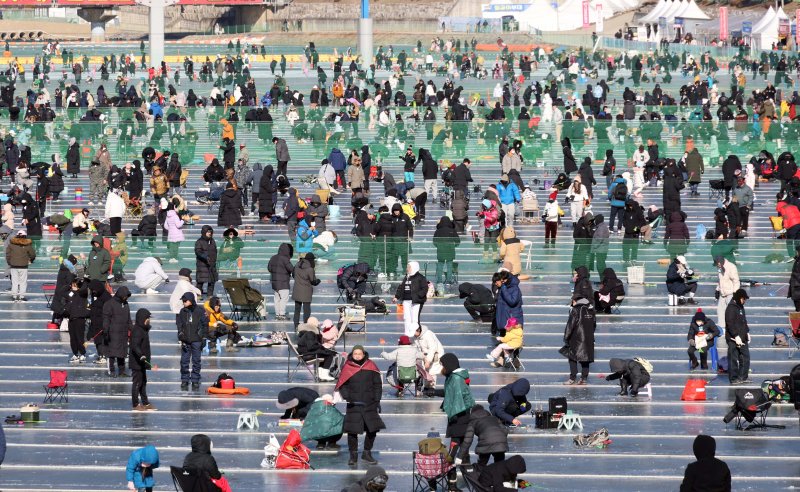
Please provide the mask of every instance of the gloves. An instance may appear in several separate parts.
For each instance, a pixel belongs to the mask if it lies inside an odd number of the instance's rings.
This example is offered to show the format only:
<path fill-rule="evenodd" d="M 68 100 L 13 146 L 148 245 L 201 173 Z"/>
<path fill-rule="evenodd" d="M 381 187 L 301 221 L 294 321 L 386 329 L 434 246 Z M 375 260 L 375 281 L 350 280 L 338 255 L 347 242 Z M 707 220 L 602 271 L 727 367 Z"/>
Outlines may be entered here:
<path fill-rule="evenodd" d="M 720 293 L 718 289 L 716 292 L 715 290 L 715 300 L 719 300 L 720 298 Z"/>
<path fill-rule="evenodd" d="M 461 465 L 463 461 L 462 460 L 460 457 L 459 458 L 455 458 L 454 463 L 457 466 Z"/>
<path fill-rule="evenodd" d="M 146 362 L 147 360 L 146 356 L 142 355 L 139 359 L 141 362 Z"/>
<path fill-rule="evenodd" d="M 689 341 L 688 339 L 689 346 L 694 347 L 696 346 L 696 343 L 694 339 L 690 339 Z"/>
<path fill-rule="evenodd" d="M 713 334 L 709 333 L 705 335 L 706 340 L 710 341 L 711 340 L 714 338 Z"/>

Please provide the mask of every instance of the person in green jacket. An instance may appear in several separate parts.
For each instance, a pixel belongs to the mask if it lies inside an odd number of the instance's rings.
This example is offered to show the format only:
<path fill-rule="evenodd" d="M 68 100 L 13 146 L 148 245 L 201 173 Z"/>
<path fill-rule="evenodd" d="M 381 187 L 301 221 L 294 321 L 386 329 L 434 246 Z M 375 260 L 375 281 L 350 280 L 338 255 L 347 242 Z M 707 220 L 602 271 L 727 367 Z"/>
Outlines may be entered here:
<path fill-rule="evenodd" d="M 424 391 L 425 395 L 431 397 L 444 397 L 441 407 L 447 415 L 448 422 L 445 436 L 451 438 L 450 449 L 455 451 L 457 457 L 460 451 L 455 448 L 460 446 L 464 439 L 469 421 L 471 409 L 475 406 L 475 401 L 469 387 L 469 374 L 466 368 L 460 368 L 460 363 L 456 355 L 451 353 L 446 353 L 439 359 L 442 367 L 441 374 L 445 376 L 444 390 L 429 388 Z M 455 468 L 448 473 L 448 490 L 459 490 L 456 485 L 457 475 Z"/>
<path fill-rule="evenodd" d="M 91 244 L 92 249 L 89 254 L 86 269 L 86 274 L 90 280 L 97 280 L 106 283 L 111 266 L 111 256 L 108 250 L 104 249 L 102 236 L 97 235 L 92 238 Z"/>
<path fill-rule="evenodd" d="M 344 416 L 335 406 L 333 402 L 333 397 L 329 394 L 324 394 L 313 402 L 304 420 L 300 433 L 303 441 L 314 440 L 318 442 L 317 449 L 339 450 L 340 446 L 336 443 L 343 436 L 343 428 Z"/>

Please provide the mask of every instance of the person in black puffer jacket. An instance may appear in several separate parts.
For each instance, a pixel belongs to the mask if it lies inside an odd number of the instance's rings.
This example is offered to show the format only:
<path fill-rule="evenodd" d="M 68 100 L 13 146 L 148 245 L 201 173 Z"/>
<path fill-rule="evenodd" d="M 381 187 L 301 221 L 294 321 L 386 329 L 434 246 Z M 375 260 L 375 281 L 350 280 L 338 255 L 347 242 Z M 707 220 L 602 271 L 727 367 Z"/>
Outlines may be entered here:
<path fill-rule="evenodd" d="M 216 480 L 222 477 L 215 460 L 211 453 L 211 439 L 207 436 L 203 434 L 198 434 L 191 437 L 191 447 L 192 451 L 185 457 L 183 464 L 183 469 L 190 469 L 199 472 L 205 472 L 211 478 Z"/>
<path fill-rule="evenodd" d="M 519 455 L 515 455 L 504 461 L 496 462 L 487 466 L 481 470 L 478 477 L 478 481 L 486 490 L 496 492 L 515 492 L 517 488 L 509 488 L 504 486 L 504 482 L 516 482 L 517 476 L 526 472 L 526 464 L 523 458 Z"/>
<path fill-rule="evenodd" d="M 508 429 L 499 420 L 480 405 L 475 405 L 471 411 L 465 435 L 461 445 L 459 458 L 463 461 L 469 462 L 469 452 L 474 436 L 478 436 L 478 442 L 475 451 L 478 456 L 478 464 L 487 465 L 491 456 L 496 463 L 505 459 L 505 454 L 508 450 Z"/>
<path fill-rule="evenodd" d="M 491 323 L 494 319 L 495 303 L 494 297 L 489 289 L 481 285 L 466 282 L 459 285 L 459 297 L 464 300 L 464 306 L 471 316 L 474 322 L 487 322 Z"/>
<path fill-rule="evenodd" d="M 245 212 L 242 197 L 242 193 L 233 182 L 228 182 L 225 191 L 221 194 L 218 212 L 217 225 L 221 227 L 234 227 L 242 224 L 242 217 Z"/>
<path fill-rule="evenodd" d="M 211 298 L 214 294 L 215 284 L 218 278 L 217 267 L 217 246 L 213 236 L 214 232 L 212 227 L 208 225 L 204 225 L 201 230 L 201 237 L 196 240 L 194 248 L 196 259 L 196 284 L 202 295 L 203 292 L 203 285 L 207 284 L 206 295 Z"/>
<path fill-rule="evenodd" d="M 278 253 L 270 258 L 267 268 L 270 274 L 271 280 L 271 284 L 274 294 L 274 301 L 276 320 L 282 320 L 286 319 L 286 309 L 289 299 L 289 294 L 290 282 L 294 267 L 291 261 L 293 254 L 293 246 L 287 243 L 282 243 L 278 249 Z"/>
<path fill-rule="evenodd" d="M 131 340 L 130 347 L 129 364 L 132 374 L 132 405 L 134 410 L 154 410 L 154 407 L 150 404 L 146 391 L 146 386 L 147 382 L 146 371 L 151 367 L 151 351 L 149 333 L 151 327 L 150 323 L 151 313 L 146 309 L 139 309 L 136 314 L 136 320 L 131 332 Z M 141 396 L 141 405 L 138 401 Z"/>
<path fill-rule="evenodd" d="M 132 239 L 132 246 L 137 246 L 140 238 L 142 239 L 142 243 L 144 246 L 144 238 L 148 239 L 148 247 L 152 249 L 154 246 L 155 239 L 157 236 L 158 222 L 155 213 L 153 209 L 148 208 L 146 215 L 143 216 L 136 228 L 132 230 L 130 235 Z"/>
<path fill-rule="evenodd" d="M 716 443 L 713 437 L 705 435 L 699 435 L 694 439 L 693 450 L 697 460 L 686 467 L 684 478 L 680 487 L 680 492 L 721 491 L 727 492 L 731 490 L 731 471 L 725 462 L 715 458 Z"/>
<path fill-rule="evenodd" d="M 636 397 L 640 388 L 648 384 L 650 380 L 650 374 L 652 370 L 652 365 L 645 359 L 636 357 L 632 359 L 626 359 L 612 358 L 609 362 L 610 369 L 612 373 L 605 377 L 608 382 L 619 378 L 621 389 L 619 395 Z"/>
<path fill-rule="evenodd" d="M 104 304 L 102 313 L 103 325 L 103 334 L 107 346 L 106 353 L 108 360 L 108 369 L 110 377 L 117 377 L 125 374 L 125 358 L 128 354 L 128 334 L 131 326 L 130 309 L 127 301 L 130 297 L 130 293 L 127 287 L 123 286 L 118 289 L 113 298 Z"/>
<path fill-rule="evenodd" d="M 285 410 L 281 418 L 284 419 L 305 419 L 314 401 L 320 397 L 319 393 L 312 389 L 301 387 L 293 387 L 280 391 L 277 398 L 276 407 L 280 410 Z"/>

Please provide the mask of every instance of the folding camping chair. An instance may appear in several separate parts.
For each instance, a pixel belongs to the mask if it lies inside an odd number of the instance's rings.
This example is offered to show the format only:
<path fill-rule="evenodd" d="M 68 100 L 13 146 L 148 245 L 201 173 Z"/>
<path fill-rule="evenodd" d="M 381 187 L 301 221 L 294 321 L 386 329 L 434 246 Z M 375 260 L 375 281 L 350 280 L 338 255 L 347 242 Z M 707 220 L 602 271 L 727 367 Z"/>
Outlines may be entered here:
<path fill-rule="evenodd" d="M 613 305 L 610 306 L 611 314 L 619 315 L 620 313 L 620 307 L 622 304 L 625 298 L 625 296 L 620 296 L 618 297 L 617 297 Z"/>
<path fill-rule="evenodd" d="M 480 473 L 483 467 L 482 465 L 478 464 L 472 465 L 463 465 L 459 466 L 467 491 L 472 492 L 491 492 L 487 488 L 480 484 L 479 479 Z"/>
<path fill-rule="evenodd" d="M 68 403 L 68 394 L 67 371 L 61 370 L 50 370 L 50 380 L 47 385 L 43 385 L 45 392 L 45 397 L 42 403 L 56 403 L 56 398 L 60 402 L 64 402 Z"/>
<path fill-rule="evenodd" d="M 789 317 L 791 329 L 791 335 L 788 339 L 789 347 L 790 348 L 788 358 L 792 359 L 799 350 L 800 352 L 800 312 L 790 312 Z"/>
<path fill-rule="evenodd" d="M 402 398 L 407 394 L 413 397 L 417 397 L 417 390 L 422 388 L 423 381 L 418 367 L 398 367 L 396 361 L 390 365 L 385 374 L 385 380 L 388 385 L 396 389 L 398 398 Z"/>
<path fill-rule="evenodd" d="M 512 369 L 517 373 L 520 369 L 525 370 L 524 364 L 521 361 L 520 356 L 522 348 L 518 348 L 513 350 L 509 356 L 504 357 L 504 368 Z"/>
<path fill-rule="evenodd" d="M 766 421 L 772 402 L 768 400 L 760 388 L 753 388 L 749 389 L 737 389 L 735 392 L 735 399 L 734 404 L 731 410 L 724 420 L 725 424 L 735 419 L 736 430 L 740 430 L 747 431 L 755 429 L 764 429 L 768 428 L 785 429 L 784 425 L 767 425 Z"/>
<path fill-rule="evenodd" d="M 720 179 L 721 180 L 709 180 L 709 200 L 713 200 L 717 199 L 718 200 L 723 198 L 724 188 L 724 181 Z"/>
<path fill-rule="evenodd" d="M 304 367 L 309 373 L 311 375 L 315 382 L 319 382 L 319 366 L 325 359 L 317 357 L 307 360 L 299 353 L 297 348 L 290 338 L 288 333 L 284 333 L 287 343 L 287 382 L 291 383 L 293 379 L 300 367 Z M 293 359 L 296 363 L 294 369 L 291 369 L 291 363 Z"/>
<path fill-rule="evenodd" d="M 51 308 L 51 305 L 55 294 L 56 284 L 52 283 L 45 283 L 42 287 L 43 294 L 46 301 L 47 308 Z"/>
<path fill-rule="evenodd" d="M 651 239 L 657 239 L 658 237 L 658 229 L 662 223 L 663 221 L 663 215 L 659 215 L 656 219 L 649 223 L 651 230 Z"/>
<path fill-rule="evenodd" d="M 122 196 L 126 206 L 124 214 L 124 219 L 131 220 L 142 217 L 145 206 L 145 202 L 144 197 L 138 197 L 130 198 L 127 193 L 123 193 L 123 196 Z"/>
<path fill-rule="evenodd" d="M 447 473 L 455 466 L 449 463 L 443 454 L 429 455 L 413 452 L 412 455 L 412 468 L 413 492 L 427 492 L 430 490 L 447 490 Z"/>
<path fill-rule="evenodd" d="M 257 290 L 250 287 L 249 279 L 237 278 L 235 279 L 223 279 L 223 285 L 230 308 L 232 312 L 232 317 L 237 320 L 260 321 L 261 319 L 260 310 L 264 301 L 263 295 Z"/>
<path fill-rule="evenodd" d="M 187 469 L 174 466 L 170 466 L 170 472 L 176 492 L 219 492 L 220 489 L 213 483 L 207 473 L 198 471 L 193 469 Z"/>

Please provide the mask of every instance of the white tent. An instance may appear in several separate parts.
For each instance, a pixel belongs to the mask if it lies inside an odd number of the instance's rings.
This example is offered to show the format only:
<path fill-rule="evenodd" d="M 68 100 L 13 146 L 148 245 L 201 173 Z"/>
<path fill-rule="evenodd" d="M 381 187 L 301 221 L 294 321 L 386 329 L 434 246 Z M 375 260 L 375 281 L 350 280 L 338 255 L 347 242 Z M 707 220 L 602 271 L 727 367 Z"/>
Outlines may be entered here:
<path fill-rule="evenodd" d="M 641 2 L 641 0 L 621 0 L 620 4 L 621 3 L 625 5 L 627 10 L 635 8 L 638 8 Z"/>
<path fill-rule="evenodd" d="M 783 7 L 779 7 L 778 11 L 777 12 L 777 17 L 780 19 L 789 20 L 789 19 L 788 15 L 784 12 Z"/>
<path fill-rule="evenodd" d="M 583 28 L 583 0 L 568 0 L 558 8 L 559 19 L 558 28 L 562 30 L 569 30 Z M 602 18 L 607 19 L 612 17 L 619 11 L 610 0 L 590 0 L 589 9 L 589 24 L 596 24 L 597 20 L 597 13 L 596 4 L 602 4 Z M 550 31 L 556 27 L 550 27 Z"/>
<path fill-rule="evenodd" d="M 524 10 L 520 11 L 482 11 L 483 18 L 501 18 L 506 15 L 512 15 L 520 24 L 520 29 L 524 30 L 537 29 L 545 31 L 553 31 L 558 29 L 559 14 L 551 5 L 549 0 L 533 0 L 530 4 L 525 6 Z M 507 3 L 508 0 L 493 1 L 492 4 L 500 4 Z M 561 26 L 560 29 L 565 29 Z"/>
<path fill-rule="evenodd" d="M 788 20 L 788 18 L 781 8 L 764 22 L 759 24 L 758 29 L 754 26 L 752 34 L 755 48 L 760 49 L 770 49 L 771 45 L 778 42 L 779 36 L 778 38 L 779 27 L 781 20 Z"/>
<path fill-rule="evenodd" d="M 775 9 L 771 5 L 762 18 L 751 27 L 754 33 L 758 31 L 765 25 L 771 21 L 776 15 Z"/>
<path fill-rule="evenodd" d="M 677 12 L 672 18 L 678 17 L 686 19 L 690 19 L 694 20 L 699 19 L 704 20 L 708 20 L 711 18 L 703 12 L 695 2 L 695 0 L 690 0 L 684 7 L 681 11 Z"/>
<path fill-rule="evenodd" d="M 640 19 L 640 22 L 644 23 L 648 23 L 657 22 L 662 13 L 669 9 L 672 5 L 673 1 L 671 0 L 660 0 L 656 5 L 650 12 Z"/>

